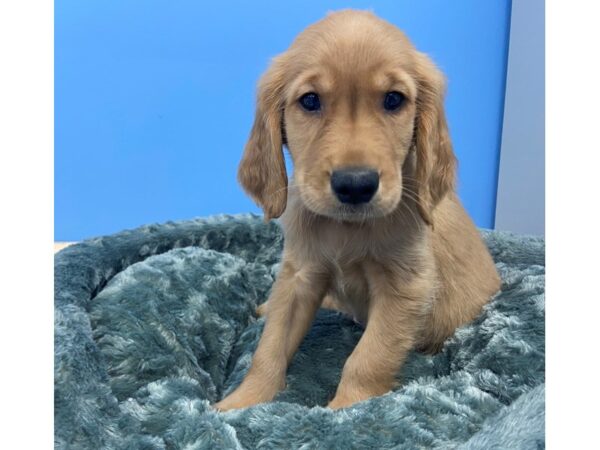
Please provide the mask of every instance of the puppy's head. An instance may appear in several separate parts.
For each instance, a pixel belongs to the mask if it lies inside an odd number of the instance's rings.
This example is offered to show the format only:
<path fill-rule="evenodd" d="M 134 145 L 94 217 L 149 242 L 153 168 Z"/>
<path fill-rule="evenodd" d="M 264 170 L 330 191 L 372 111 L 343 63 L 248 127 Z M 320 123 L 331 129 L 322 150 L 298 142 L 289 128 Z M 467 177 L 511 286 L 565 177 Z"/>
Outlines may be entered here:
<path fill-rule="evenodd" d="M 432 224 L 432 209 L 453 186 L 455 173 L 455 158 L 452 150 L 443 109 L 444 78 L 428 57 L 416 50 L 400 30 L 370 13 L 353 11 L 342 11 L 328 16 L 305 30 L 285 53 L 277 57 L 260 81 L 255 121 L 240 165 L 238 177 L 243 187 L 263 209 L 267 219 L 280 216 L 285 209 L 288 189 L 297 189 L 304 206 L 318 214 L 348 221 L 385 216 L 397 208 L 406 187 L 401 170 L 410 152 L 416 153 L 416 166 L 411 173 L 417 192 L 404 192 L 407 197 L 416 199 L 419 211 L 425 222 Z M 295 184 L 288 187 L 282 145 L 287 145 L 294 164 Z"/>

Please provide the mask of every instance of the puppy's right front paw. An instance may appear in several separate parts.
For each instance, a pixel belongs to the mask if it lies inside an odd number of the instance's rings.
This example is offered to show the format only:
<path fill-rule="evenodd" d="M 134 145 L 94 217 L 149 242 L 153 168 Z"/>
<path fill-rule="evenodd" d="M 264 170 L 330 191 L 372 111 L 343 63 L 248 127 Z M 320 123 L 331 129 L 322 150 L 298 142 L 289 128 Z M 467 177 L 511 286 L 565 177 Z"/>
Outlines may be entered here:
<path fill-rule="evenodd" d="M 258 306 L 255 311 L 258 317 L 264 317 L 266 314 L 267 313 L 268 301 L 267 301 Z"/>
<path fill-rule="evenodd" d="M 255 396 L 236 390 L 232 393 L 219 402 L 214 405 L 214 408 L 220 411 L 226 411 L 236 409 L 240 409 L 249 407 L 267 401 Z"/>

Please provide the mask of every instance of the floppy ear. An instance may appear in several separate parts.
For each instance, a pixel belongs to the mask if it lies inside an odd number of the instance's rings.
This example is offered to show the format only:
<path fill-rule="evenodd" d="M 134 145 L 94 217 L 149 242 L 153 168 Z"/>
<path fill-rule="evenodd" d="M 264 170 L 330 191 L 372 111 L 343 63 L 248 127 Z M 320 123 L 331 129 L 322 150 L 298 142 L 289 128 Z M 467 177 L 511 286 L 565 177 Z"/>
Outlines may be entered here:
<path fill-rule="evenodd" d="M 416 54 L 416 77 L 418 85 L 415 125 L 414 147 L 416 152 L 417 161 L 416 168 L 416 178 L 418 186 L 418 210 L 424 221 L 429 225 L 433 225 L 432 213 L 435 207 L 448 192 L 454 189 L 455 182 L 456 160 L 450 139 L 443 105 L 445 90 L 445 82 L 444 77 L 427 56 L 421 53 Z"/>
<path fill-rule="evenodd" d="M 266 221 L 280 216 L 285 211 L 287 200 L 287 176 L 283 152 L 283 129 L 284 66 L 282 57 L 278 57 L 273 62 L 271 66 L 259 82 L 255 120 L 238 169 L 238 179 L 243 188 L 250 196 L 263 210 Z"/>

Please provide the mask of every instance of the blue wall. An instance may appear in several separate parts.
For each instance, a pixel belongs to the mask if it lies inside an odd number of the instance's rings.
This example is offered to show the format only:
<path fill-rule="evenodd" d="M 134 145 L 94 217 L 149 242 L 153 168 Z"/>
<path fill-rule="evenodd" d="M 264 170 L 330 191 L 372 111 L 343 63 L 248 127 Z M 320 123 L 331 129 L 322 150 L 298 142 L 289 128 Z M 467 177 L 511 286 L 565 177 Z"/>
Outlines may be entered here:
<path fill-rule="evenodd" d="M 412 1 L 272 1 L 236 2 L 162 1 L 56 0 L 55 5 L 55 240 L 74 240 L 109 233 L 151 222 L 160 222 L 218 213 L 259 211 L 236 184 L 236 168 L 252 122 L 256 82 L 271 57 L 285 50 L 297 33 L 329 11 L 348 7 L 369 9 L 405 30 L 419 49 L 431 55 L 449 78 L 447 109 L 451 132 L 460 164 L 460 195 L 479 226 L 493 227 L 504 92 L 510 1 L 446 0 Z"/>

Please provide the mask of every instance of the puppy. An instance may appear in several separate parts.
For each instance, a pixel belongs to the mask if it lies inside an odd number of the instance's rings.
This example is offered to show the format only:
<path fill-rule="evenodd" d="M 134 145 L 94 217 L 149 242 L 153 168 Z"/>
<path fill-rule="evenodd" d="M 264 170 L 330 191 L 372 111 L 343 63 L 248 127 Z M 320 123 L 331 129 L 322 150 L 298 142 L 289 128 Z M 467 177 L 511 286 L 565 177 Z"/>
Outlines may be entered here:
<path fill-rule="evenodd" d="M 400 30 L 370 13 L 347 10 L 331 14 L 301 33 L 286 52 L 275 58 L 259 84 L 255 121 L 239 169 L 239 182 L 264 211 L 266 221 L 280 216 L 285 235 L 282 266 L 267 303 L 260 309 L 266 313 L 266 324 L 250 369 L 240 386 L 215 406 L 222 411 L 270 401 L 285 385 L 286 369 L 320 306 L 337 307 L 367 325 L 363 335 L 345 364 L 337 391 L 328 406 L 337 409 L 390 391 L 409 350 L 416 348 L 435 353 L 457 327 L 474 319 L 501 283 L 489 253 L 455 193 L 456 164 L 444 113 L 444 77 L 427 56 L 417 51 Z M 294 163 L 294 178 L 288 183 L 282 147 L 286 145 Z"/>

